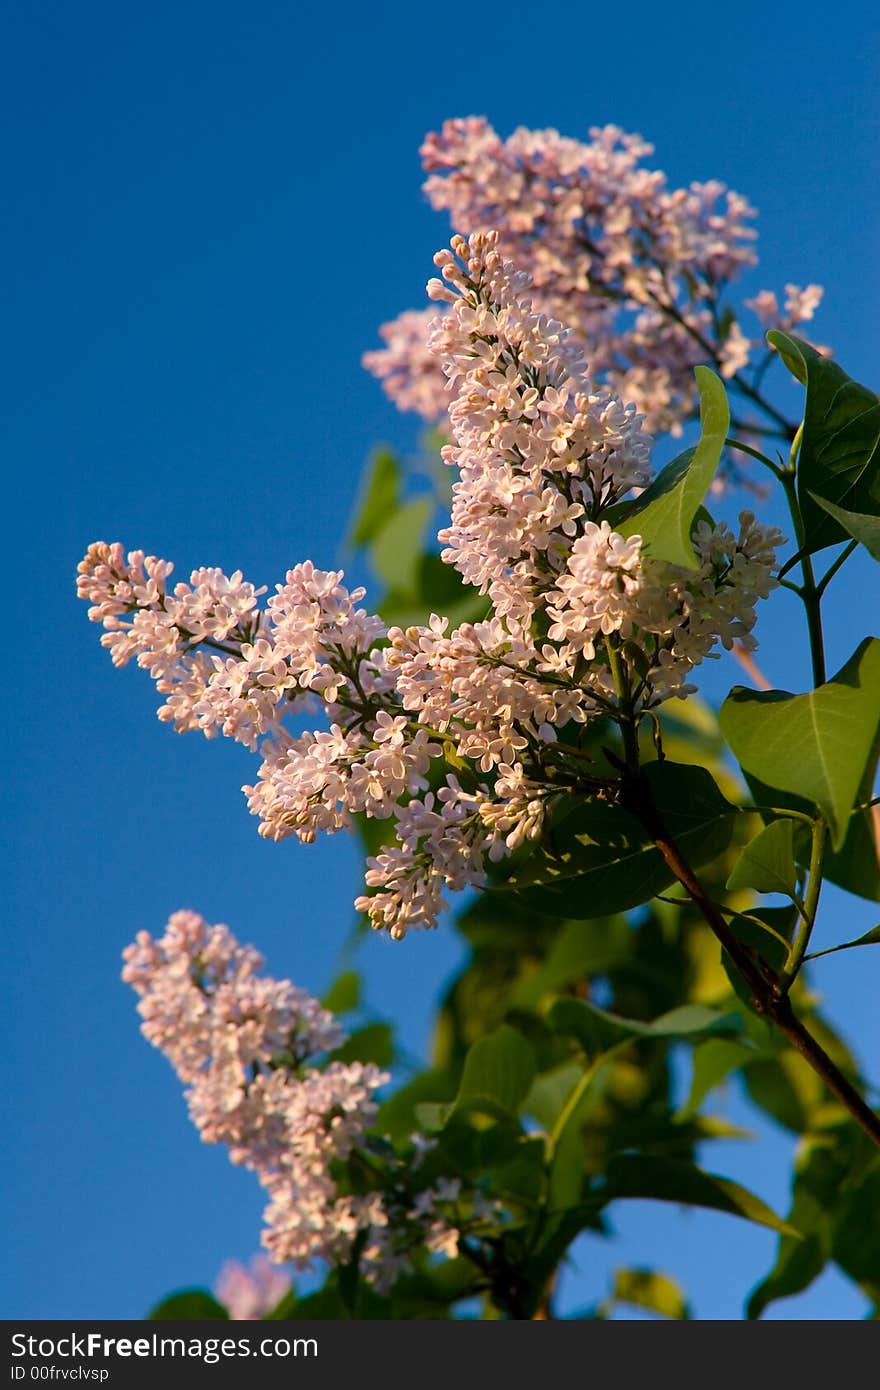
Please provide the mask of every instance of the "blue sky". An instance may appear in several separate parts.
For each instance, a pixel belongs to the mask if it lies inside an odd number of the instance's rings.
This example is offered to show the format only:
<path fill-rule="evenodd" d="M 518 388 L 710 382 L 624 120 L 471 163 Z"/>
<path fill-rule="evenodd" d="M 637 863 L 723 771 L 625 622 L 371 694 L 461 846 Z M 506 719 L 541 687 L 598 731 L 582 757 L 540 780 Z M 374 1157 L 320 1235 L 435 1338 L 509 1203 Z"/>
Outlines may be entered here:
<path fill-rule="evenodd" d="M 238 791 L 254 764 L 240 747 L 177 737 L 155 719 L 153 690 L 142 672 L 115 673 L 73 595 L 74 565 L 91 539 L 115 539 L 176 559 L 179 571 L 214 563 L 269 585 L 300 557 L 333 567 L 366 454 L 382 438 L 413 450 L 417 425 L 396 413 L 358 363 L 381 321 L 420 303 L 432 256 L 448 229 L 420 197 L 419 141 L 446 116 L 486 113 L 498 128 L 553 125 L 574 136 L 609 120 L 648 136 L 673 183 L 718 176 L 759 206 L 761 268 L 747 288 L 819 280 L 828 293 L 815 329 L 852 374 L 876 386 L 878 122 L 867 4 L 848 6 L 852 24 L 830 28 L 795 5 L 603 7 L 457 7 L 195 3 L 124 5 L 7 6 L 2 57 L 5 306 L 3 452 L 7 471 L 6 548 L 21 585 L 7 633 L 11 794 L 5 811 L 12 884 L 3 1014 L 6 1114 L 2 1193 L 7 1241 L 0 1306 L 4 1317 L 137 1317 L 170 1286 L 211 1282 L 223 1258 L 257 1249 L 262 1202 L 255 1180 L 197 1141 L 169 1067 L 139 1037 L 130 993 L 118 980 L 120 951 L 138 929 L 160 930 L 170 910 L 189 905 L 260 945 L 272 971 L 319 991 L 330 981 L 351 921 L 359 870 L 354 846 L 339 837 L 310 848 L 262 843 Z M 700 1317 L 731 1318 L 771 1257 L 773 1238 L 734 1220 L 637 1204 L 619 1213 L 620 1246 L 589 1244 L 565 1291 L 572 1304 L 600 1297 L 613 1264 L 659 1262 L 685 1281 Z M 372 1006 L 393 1018 L 410 1049 L 425 1048 L 433 999 L 459 957 L 452 933 L 442 931 L 395 946 L 372 937 L 359 955 Z M 825 962 L 819 986 L 864 1056 L 876 1050 L 877 960 Z M 784 1207 L 788 1141 L 769 1130 L 763 1144 L 716 1147 L 710 1162 Z M 852 651 L 877 603 L 876 573 L 861 563 L 839 582 L 829 634 L 832 670 Z M 761 663 L 777 684 L 800 689 L 808 676 L 785 602 L 762 623 Z M 865 1302 L 832 1275 L 776 1316 L 859 1317 Z M 870 906 L 829 894 L 823 928 L 831 942 L 874 925 Z M 742 674 L 724 665 L 706 686 L 715 699 Z"/>

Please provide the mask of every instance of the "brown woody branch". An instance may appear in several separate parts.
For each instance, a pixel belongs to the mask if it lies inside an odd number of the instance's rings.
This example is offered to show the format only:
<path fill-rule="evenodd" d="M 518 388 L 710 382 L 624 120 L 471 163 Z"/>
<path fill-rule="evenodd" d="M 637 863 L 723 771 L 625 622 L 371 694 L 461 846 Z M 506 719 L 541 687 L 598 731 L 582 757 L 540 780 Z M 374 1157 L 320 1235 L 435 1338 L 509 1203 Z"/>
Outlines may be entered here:
<path fill-rule="evenodd" d="M 739 940 L 707 893 L 666 827 L 653 799 L 649 785 L 639 773 L 625 774 L 622 784 L 621 799 L 623 806 L 643 824 L 670 869 L 701 913 L 749 990 L 755 1011 L 774 1025 L 824 1082 L 869 1138 L 880 1148 L 880 1118 L 793 1011 L 789 997 L 774 972 Z"/>

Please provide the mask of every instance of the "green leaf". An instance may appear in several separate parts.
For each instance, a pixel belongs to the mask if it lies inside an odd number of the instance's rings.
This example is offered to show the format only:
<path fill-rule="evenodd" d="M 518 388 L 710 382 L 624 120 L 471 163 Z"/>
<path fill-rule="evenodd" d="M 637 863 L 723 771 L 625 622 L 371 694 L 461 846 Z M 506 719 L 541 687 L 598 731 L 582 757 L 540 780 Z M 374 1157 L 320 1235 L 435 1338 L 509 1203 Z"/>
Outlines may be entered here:
<path fill-rule="evenodd" d="M 547 841 L 527 859 L 522 869 L 507 881 L 534 910 L 572 918 L 594 918 L 640 906 L 675 881 L 670 869 L 639 821 L 618 805 L 597 801 L 583 801 L 555 827 Z M 723 796 L 706 768 L 667 761 L 650 763 L 643 769 L 656 805 L 670 832 L 694 868 L 712 861 L 730 844 L 738 811 Z"/>
<path fill-rule="evenodd" d="M 335 1014 L 342 1014 L 354 1010 L 360 1002 L 360 975 L 355 971 L 344 971 L 337 977 L 321 1001 L 324 1008 Z"/>
<path fill-rule="evenodd" d="M 707 1095 L 730 1075 L 756 1056 L 756 1050 L 745 1042 L 730 1040 L 722 1038 L 710 1038 L 698 1044 L 693 1053 L 693 1066 L 691 1086 L 687 1101 L 676 1114 L 676 1121 L 684 1122 L 696 1114 Z"/>
<path fill-rule="evenodd" d="M 434 501 L 428 498 L 417 498 L 399 507 L 376 533 L 369 551 L 370 562 L 377 575 L 389 588 L 405 593 L 412 591 L 417 582 L 427 526 L 434 509 Z"/>
<path fill-rule="evenodd" d="M 750 1099 L 785 1128 L 796 1134 L 801 1134 L 809 1127 L 814 1109 L 825 1100 L 821 1082 L 803 1060 L 794 1051 L 785 1051 L 774 1057 L 760 1057 L 745 1068 L 744 1079 Z"/>
<path fill-rule="evenodd" d="M 533 1008 L 544 996 L 558 992 L 570 984 L 620 966 L 631 957 L 633 950 L 632 932 L 624 916 L 574 921 L 565 923 L 540 966 L 521 980 L 510 995 L 509 1008 Z"/>
<path fill-rule="evenodd" d="M 646 554 L 692 570 L 698 567 L 691 539 L 693 523 L 717 469 L 729 427 L 729 410 L 725 389 L 719 377 L 706 367 L 696 367 L 695 372 L 700 397 L 701 437 L 696 448 L 686 451 L 668 465 L 638 499 L 617 529 L 624 536 L 641 535 Z"/>
<path fill-rule="evenodd" d="M 359 547 L 372 541 L 398 507 L 400 498 L 401 470 L 398 460 L 389 450 L 379 449 L 373 455 L 364 479 L 350 530 L 350 538 L 352 546 Z"/>
<path fill-rule="evenodd" d="M 192 1288 L 178 1291 L 162 1301 L 148 1314 L 148 1320 L 215 1320 L 228 1319 L 228 1312 L 206 1289 Z"/>
<path fill-rule="evenodd" d="M 738 939 L 751 948 L 769 965 L 775 970 L 781 969 L 788 958 L 790 942 L 798 919 L 798 910 L 793 904 L 782 907 L 757 907 L 745 912 L 732 913 L 729 917 L 729 925 Z M 741 997 L 752 1007 L 751 994 L 745 988 Z M 734 972 L 737 979 L 741 978 Z"/>
<path fill-rule="evenodd" d="M 880 926 L 879 924 L 857 939 L 811 953 L 804 959 L 815 959 L 839 951 L 872 944 L 880 944 Z"/>
<path fill-rule="evenodd" d="M 867 808 L 851 814 L 844 842 L 840 850 L 826 853 L 823 870 L 825 878 L 852 893 L 874 902 L 880 901 L 880 859 L 872 810 Z M 809 815 L 815 810 L 806 799 L 770 787 L 752 774 L 746 772 L 746 779 L 755 802 L 761 806 L 777 805 Z M 878 750 L 876 744 L 869 757 L 857 796 L 857 805 L 863 805 L 871 796 L 876 771 Z M 795 849 L 799 864 L 807 866 L 809 854 L 809 844 L 804 845 L 796 835 Z"/>
<path fill-rule="evenodd" d="M 628 1198 L 656 1199 L 722 1211 L 796 1237 L 797 1232 L 778 1216 L 759 1198 L 733 1181 L 709 1174 L 687 1162 L 640 1154 L 620 1154 L 611 1159 L 604 1194 L 606 1201 Z"/>
<path fill-rule="evenodd" d="M 393 1037 L 390 1025 L 382 1023 L 368 1025 L 352 1034 L 344 1044 L 332 1053 L 332 1059 L 344 1062 L 360 1061 L 366 1063 L 373 1063 L 381 1067 L 388 1067 L 393 1059 Z"/>
<path fill-rule="evenodd" d="M 736 686 L 721 707 L 720 727 L 742 767 L 770 786 L 806 799 L 816 805 L 828 821 L 834 849 L 840 849 L 846 838 L 851 811 L 857 799 L 864 771 L 875 743 L 880 722 L 880 639 L 866 638 L 839 673 L 827 683 L 801 696 L 782 691 L 757 692 Z"/>
<path fill-rule="evenodd" d="M 743 850 L 727 882 L 728 890 L 752 888 L 762 893 L 783 893 L 791 896 L 796 890 L 796 872 L 794 852 L 794 822 L 788 818 L 781 818 L 767 825 Z"/>
<path fill-rule="evenodd" d="M 825 877 L 851 892 L 874 902 L 880 901 L 880 854 L 878 846 L 877 824 L 871 810 L 862 810 L 852 815 L 842 848 L 826 858 L 824 869 Z"/>
<path fill-rule="evenodd" d="M 849 1277 L 870 1290 L 875 1298 L 880 1294 L 880 1160 L 877 1160 L 863 1178 L 845 1192 L 840 1213 L 835 1225 L 832 1240 L 832 1256 Z"/>
<path fill-rule="evenodd" d="M 832 1236 L 835 1225 L 843 1213 L 842 1229 L 853 1232 L 857 1254 L 861 1244 L 870 1249 L 871 1232 L 878 1230 L 878 1201 L 851 1200 L 866 1172 L 865 1163 L 872 1165 L 874 1150 L 855 1125 L 848 1121 L 833 1128 L 819 1130 L 806 1136 L 796 1152 L 793 1191 L 788 1221 L 804 1238 L 798 1241 L 782 1236 L 773 1268 L 753 1291 L 747 1303 L 747 1318 L 758 1318 L 771 1302 L 801 1292 L 820 1274 L 831 1254 Z M 845 1234 L 839 1250 L 846 1259 L 848 1239 Z M 850 1224 L 854 1207 L 857 1211 L 856 1223 Z"/>
<path fill-rule="evenodd" d="M 293 1291 L 286 1295 L 272 1312 L 266 1316 L 271 1320 L 346 1320 L 349 1316 L 338 1291 L 331 1283 L 304 1298 L 298 1299 Z"/>
<path fill-rule="evenodd" d="M 852 512 L 872 516 L 880 512 L 880 399 L 874 392 L 852 380 L 833 360 L 826 358 L 801 339 L 774 329 L 766 335 L 795 377 L 806 387 L 804 426 L 797 467 L 798 492 L 806 533 L 805 553 L 811 554 L 848 537 L 847 529 L 816 502 L 819 498 Z"/>
<path fill-rule="evenodd" d="M 492 1102 L 504 1111 L 515 1114 L 528 1093 L 534 1079 L 536 1068 L 533 1050 L 519 1032 L 505 1024 L 494 1032 L 474 1043 L 467 1053 L 455 1108 L 460 1109 L 465 1102 L 476 1100 Z"/>
<path fill-rule="evenodd" d="M 819 506 L 839 523 L 848 536 L 862 544 L 875 559 L 880 561 L 880 517 L 874 515 L 852 512 L 839 507 L 815 494 L 809 494 Z"/>
<path fill-rule="evenodd" d="M 611 1304 L 624 1304 L 645 1309 L 670 1319 L 687 1320 L 690 1316 L 687 1300 L 679 1284 L 670 1276 L 651 1269 L 619 1269 L 615 1271 L 611 1297 Z"/>
<path fill-rule="evenodd" d="M 773 1271 L 752 1293 L 747 1304 L 747 1318 L 756 1320 L 771 1302 L 799 1293 L 809 1286 L 823 1270 L 827 1260 L 821 1238 L 815 1233 L 810 1233 L 800 1240 L 783 1237 L 783 1247 Z"/>
<path fill-rule="evenodd" d="M 743 1026 L 739 1013 L 725 1013 L 701 1004 L 684 1005 L 671 1010 L 650 1022 L 628 1019 L 602 1009 L 585 1000 L 562 998 L 554 1003 L 547 1018 L 554 1031 L 576 1038 L 588 1057 L 593 1057 L 628 1037 L 657 1038 L 687 1038 L 709 1034 L 739 1032 Z"/>
<path fill-rule="evenodd" d="M 524 1110 L 535 1118 L 548 1133 L 552 1129 L 582 1076 L 584 1069 L 582 1064 L 576 1061 L 567 1061 L 537 1077 L 524 1101 Z"/>

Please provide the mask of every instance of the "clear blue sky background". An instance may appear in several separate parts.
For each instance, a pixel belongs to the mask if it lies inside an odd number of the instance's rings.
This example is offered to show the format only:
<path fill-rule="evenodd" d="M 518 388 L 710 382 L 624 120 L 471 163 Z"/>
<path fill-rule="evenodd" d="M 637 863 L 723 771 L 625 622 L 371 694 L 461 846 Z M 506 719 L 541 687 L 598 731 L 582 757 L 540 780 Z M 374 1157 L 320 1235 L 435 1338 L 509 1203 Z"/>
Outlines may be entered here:
<path fill-rule="evenodd" d="M 10 584 L 5 691 L 12 791 L 4 815 L 12 882 L 4 959 L 3 1203 L 6 1238 L 0 1315 L 137 1317 L 170 1286 L 210 1283 L 223 1259 L 257 1249 L 262 1201 L 255 1180 L 197 1141 L 169 1067 L 139 1037 L 131 994 L 118 980 L 120 951 L 139 928 L 160 931 L 170 911 L 188 904 L 260 945 L 273 971 L 320 991 L 333 976 L 359 878 L 355 847 L 340 837 L 310 848 L 262 843 L 238 791 L 254 763 L 238 746 L 175 736 L 155 719 L 152 684 L 135 668 L 115 674 L 73 593 L 74 566 L 90 539 L 114 537 L 191 566 L 214 563 L 270 585 L 299 557 L 333 567 L 366 453 L 379 438 L 413 449 L 417 426 L 394 411 L 358 363 L 381 321 L 422 300 L 422 287 L 448 228 L 422 201 L 417 145 L 446 116 L 485 112 L 505 134 L 516 124 L 553 125 L 574 136 L 609 120 L 650 137 L 673 183 L 718 176 L 759 205 L 762 268 L 749 287 L 820 280 L 828 289 L 816 330 L 853 374 L 876 386 L 877 246 L 876 18 L 867 3 L 844 6 L 840 25 L 798 4 L 471 7 L 184 4 L 34 3 L 5 9 L 0 90 L 5 138 L 3 412 Z M 563 1293 L 569 1307 L 601 1295 L 613 1264 L 658 1262 L 684 1281 L 701 1318 L 738 1318 L 745 1291 L 770 1263 L 774 1238 L 740 1222 L 637 1203 L 619 1211 L 620 1245 L 586 1244 Z M 359 953 L 372 1006 L 396 1019 L 407 1047 L 424 1050 L 434 996 L 458 959 L 453 934 L 442 931 L 395 946 L 376 936 Z M 829 1006 L 878 1073 L 876 1007 L 880 957 L 828 960 L 819 981 Z M 784 1208 L 789 1140 L 767 1128 L 762 1144 L 716 1147 L 707 1160 Z M 830 637 L 833 664 L 844 660 L 877 610 L 877 576 L 863 563 L 840 582 Z M 807 678 L 785 600 L 762 624 L 762 664 L 776 683 L 795 688 Z M 865 1301 L 834 1275 L 775 1316 L 859 1317 Z M 871 906 L 830 893 L 821 932 L 830 943 L 873 925 Z M 708 683 L 715 699 L 742 674 L 725 666 Z M 746 1113 L 735 1095 L 722 1103 L 734 1117 Z"/>

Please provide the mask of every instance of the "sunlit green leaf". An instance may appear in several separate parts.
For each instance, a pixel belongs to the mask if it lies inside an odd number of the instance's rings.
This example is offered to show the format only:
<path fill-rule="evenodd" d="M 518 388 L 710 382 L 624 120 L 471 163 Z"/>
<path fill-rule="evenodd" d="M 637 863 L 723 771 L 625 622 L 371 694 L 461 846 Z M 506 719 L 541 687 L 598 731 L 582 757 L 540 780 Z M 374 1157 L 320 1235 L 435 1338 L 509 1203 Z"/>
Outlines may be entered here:
<path fill-rule="evenodd" d="M 407 593 L 413 589 L 417 581 L 427 527 L 434 508 L 433 500 L 426 498 L 417 498 L 400 506 L 375 534 L 369 552 L 370 562 L 377 575 L 389 588 Z"/>
<path fill-rule="evenodd" d="M 351 525 L 351 543 L 355 546 L 362 546 L 372 541 L 398 507 L 402 474 L 400 466 L 395 456 L 388 449 L 377 449 L 368 466 L 356 506 L 354 519 Z"/>
<path fill-rule="evenodd" d="M 810 953 L 805 959 L 813 959 L 840 951 L 867 945 L 880 944 L 880 925 L 873 928 L 858 938 L 832 947 Z"/>
<path fill-rule="evenodd" d="M 845 843 L 849 820 L 880 725 L 880 639 L 866 638 L 839 673 L 827 683 L 801 696 L 775 690 L 759 692 L 736 686 L 722 706 L 720 717 L 722 731 L 743 768 L 770 786 L 812 801 L 827 818 L 835 850 Z"/>
<path fill-rule="evenodd" d="M 813 499 L 823 511 L 835 519 L 849 536 L 859 542 L 876 560 L 880 560 L 880 516 L 853 512 L 839 507 L 817 495 L 811 494 Z"/>
<path fill-rule="evenodd" d="M 617 529 L 624 536 L 641 535 L 646 554 L 689 569 L 697 569 L 697 561 L 691 540 L 693 522 L 717 470 L 729 425 L 729 410 L 725 389 L 719 377 L 706 367 L 696 367 L 695 372 L 700 396 L 701 438 L 695 449 L 686 451 L 666 467 L 638 499 Z"/>
<path fill-rule="evenodd" d="M 651 1269 L 617 1269 L 614 1275 L 611 1297 L 612 1304 L 624 1304 L 645 1309 L 667 1318 L 679 1320 L 687 1319 L 690 1315 L 687 1300 L 678 1282 L 670 1276 Z"/>

